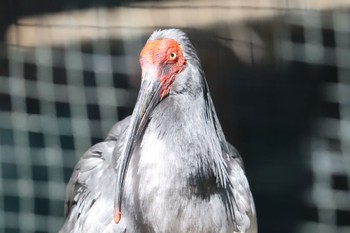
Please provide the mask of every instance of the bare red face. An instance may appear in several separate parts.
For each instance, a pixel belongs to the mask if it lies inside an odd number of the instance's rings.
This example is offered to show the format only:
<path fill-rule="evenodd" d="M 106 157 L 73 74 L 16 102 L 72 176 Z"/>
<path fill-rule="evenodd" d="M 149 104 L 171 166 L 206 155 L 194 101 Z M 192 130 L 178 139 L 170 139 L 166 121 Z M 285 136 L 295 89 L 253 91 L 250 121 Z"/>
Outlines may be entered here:
<path fill-rule="evenodd" d="M 161 39 L 148 42 L 142 50 L 140 56 L 140 62 L 142 70 L 142 76 L 144 77 L 145 72 L 150 69 L 155 70 L 156 74 L 155 74 L 158 79 L 160 83 L 160 89 L 159 94 L 162 99 L 169 94 L 171 86 L 175 79 L 177 74 L 181 72 L 185 67 L 186 63 L 186 59 L 184 58 L 182 50 L 179 44 L 175 40 L 171 39 Z"/>

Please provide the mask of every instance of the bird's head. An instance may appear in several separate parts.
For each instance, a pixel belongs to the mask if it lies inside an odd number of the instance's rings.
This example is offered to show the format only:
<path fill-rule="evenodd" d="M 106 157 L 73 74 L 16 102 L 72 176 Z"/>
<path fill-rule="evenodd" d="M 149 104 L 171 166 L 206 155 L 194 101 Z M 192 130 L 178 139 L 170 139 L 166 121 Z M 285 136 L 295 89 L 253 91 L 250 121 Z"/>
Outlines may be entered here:
<path fill-rule="evenodd" d="M 140 56 L 140 63 L 142 70 L 142 78 L 143 80 L 147 79 L 147 81 L 155 83 L 159 86 L 157 95 L 158 94 L 161 100 L 166 97 L 169 93 L 172 85 L 177 75 L 178 74 L 183 71 L 186 65 L 186 60 L 183 54 L 180 44 L 175 40 L 166 38 L 167 39 L 160 39 L 148 41 L 142 50 Z"/>
<path fill-rule="evenodd" d="M 143 132 L 151 113 L 160 102 L 173 92 L 181 92 L 186 84 L 189 71 L 191 67 L 200 67 L 198 58 L 194 50 L 192 45 L 183 31 L 175 29 L 157 31 L 153 33 L 142 50 L 140 56 L 140 63 L 142 71 L 142 80 L 136 104 L 133 111 L 130 121 L 126 136 L 116 170 L 117 168 L 117 182 L 114 206 L 115 206 L 114 221 L 118 223 L 121 217 L 121 205 L 123 189 L 123 185 L 129 163 L 135 144 Z"/>

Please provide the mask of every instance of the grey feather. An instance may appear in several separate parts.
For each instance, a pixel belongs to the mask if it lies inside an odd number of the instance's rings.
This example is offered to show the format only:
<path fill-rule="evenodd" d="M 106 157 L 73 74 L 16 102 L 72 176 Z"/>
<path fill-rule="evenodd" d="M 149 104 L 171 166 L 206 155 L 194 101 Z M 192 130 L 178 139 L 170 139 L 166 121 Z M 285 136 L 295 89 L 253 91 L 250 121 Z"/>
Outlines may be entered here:
<path fill-rule="evenodd" d="M 130 117 L 116 124 L 111 130 L 105 141 L 93 146 L 85 153 L 76 166 L 67 187 L 65 209 L 66 221 L 60 232 L 85 233 L 100 232 L 162 232 L 176 232 L 207 233 L 211 232 L 230 233 L 257 233 L 257 226 L 255 208 L 247 179 L 244 172 L 242 159 L 236 149 L 226 141 L 214 108 L 207 84 L 197 54 L 184 32 L 175 29 L 157 31 L 152 34 L 148 41 L 166 38 L 174 39 L 179 43 L 187 61 L 186 68 L 178 74 L 171 88 L 169 95 L 156 106 L 150 116 L 142 136 L 136 143 L 124 184 L 123 206 L 124 212 L 121 222 L 117 225 L 113 221 L 113 195 L 115 191 L 116 167 L 130 119 Z M 118 158 L 111 157 L 114 150 Z"/>

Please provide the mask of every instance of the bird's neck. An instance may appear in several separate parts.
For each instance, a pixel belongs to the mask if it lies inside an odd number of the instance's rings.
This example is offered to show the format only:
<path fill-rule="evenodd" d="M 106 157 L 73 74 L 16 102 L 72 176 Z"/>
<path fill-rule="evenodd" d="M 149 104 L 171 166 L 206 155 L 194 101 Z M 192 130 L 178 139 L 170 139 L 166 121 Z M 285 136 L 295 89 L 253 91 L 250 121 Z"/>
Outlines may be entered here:
<path fill-rule="evenodd" d="M 228 181 L 224 156 L 226 156 L 227 148 L 226 142 L 211 99 L 205 80 L 204 79 L 203 88 L 197 95 L 190 95 L 182 94 L 169 96 L 155 109 L 145 133 L 152 138 L 167 148 L 159 148 L 164 151 L 164 155 L 168 155 L 169 162 L 172 163 L 175 169 L 180 169 L 183 175 L 189 177 L 195 176 L 197 180 L 201 178 L 215 182 L 221 186 L 225 186 Z"/>
<path fill-rule="evenodd" d="M 172 209 L 165 218 L 174 219 L 181 213 L 189 212 L 198 207 L 191 205 L 190 200 L 195 200 L 206 208 L 212 208 L 211 201 L 217 200 L 220 206 L 226 206 L 227 197 L 220 201 L 216 198 L 227 196 L 227 189 L 229 182 L 225 161 L 225 148 L 226 142 L 221 131 L 221 127 L 217 119 L 210 95 L 204 89 L 197 95 L 170 95 L 157 106 L 152 113 L 151 118 L 137 147 L 136 155 L 131 163 L 138 164 L 132 167 L 128 180 L 132 180 L 146 184 L 141 188 L 137 186 L 126 196 L 130 196 L 130 202 L 140 199 L 140 205 L 145 206 L 144 212 L 154 214 L 154 210 L 146 208 L 152 203 L 159 206 L 166 206 L 168 202 L 173 204 Z M 226 210 L 222 208 L 215 208 L 212 212 Z M 193 212 L 196 216 L 201 213 Z"/>

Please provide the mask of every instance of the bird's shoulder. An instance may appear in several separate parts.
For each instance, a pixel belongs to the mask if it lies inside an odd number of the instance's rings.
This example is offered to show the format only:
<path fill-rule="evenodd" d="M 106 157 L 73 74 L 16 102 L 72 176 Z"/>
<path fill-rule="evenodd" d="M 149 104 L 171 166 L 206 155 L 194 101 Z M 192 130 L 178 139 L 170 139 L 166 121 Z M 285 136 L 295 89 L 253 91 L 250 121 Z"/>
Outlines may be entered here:
<path fill-rule="evenodd" d="M 116 175 L 113 167 L 116 162 L 113 157 L 113 152 L 116 146 L 118 146 L 118 142 L 121 136 L 125 131 L 128 126 L 129 121 L 129 117 L 128 117 L 121 121 L 120 121 L 113 126 L 109 132 L 105 140 L 90 147 L 83 155 L 74 167 L 73 172 L 66 188 L 65 211 L 65 217 L 68 217 L 73 208 L 78 208 L 78 213 L 85 213 L 95 202 L 99 198 L 104 187 L 110 187 L 110 185 L 106 185 L 106 183 L 114 181 Z"/>
<path fill-rule="evenodd" d="M 245 174 L 244 166 L 242 158 L 237 149 L 229 143 L 227 143 L 228 149 L 228 155 L 225 160 L 230 181 L 234 190 L 234 192 L 237 192 L 248 199 L 250 192 L 249 184 L 247 178 Z M 244 205 L 242 205 L 247 207 L 244 209 L 250 209 L 249 206 Z"/>
<path fill-rule="evenodd" d="M 243 161 L 241 156 L 236 148 L 229 143 L 227 143 L 228 149 L 228 156 L 226 160 L 227 167 L 228 169 L 228 173 L 231 185 L 231 192 L 233 196 L 234 200 L 233 204 L 235 209 L 234 214 L 234 220 L 238 227 L 238 229 L 244 230 L 244 232 L 256 232 L 256 217 L 254 201 L 252 196 L 247 178 L 245 174 Z"/>
<path fill-rule="evenodd" d="M 127 117 L 113 125 L 108 134 L 105 140 L 108 141 L 113 140 L 111 141 L 116 141 L 120 139 L 120 138 L 126 130 L 128 128 L 130 121 L 131 116 L 129 116 Z"/>
<path fill-rule="evenodd" d="M 114 146 L 112 141 L 104 141 L 93 146 L 87 150 L 78 162 L 74 168 L 73 172 L 66 188 L 65 211 L 65 217 L 68 217 L 71 212 L 73 208 L 78 208 L 78 215 L 75 217 L 79 217 L 79 214 L 87 211 L 99 197 L 100 194 L 99 187 L 103 181 L 101 178 L 108 179 L 109 177 L 104 177 L 104 173 L 114 173 L 113 169 L 110 162 Z"/>

